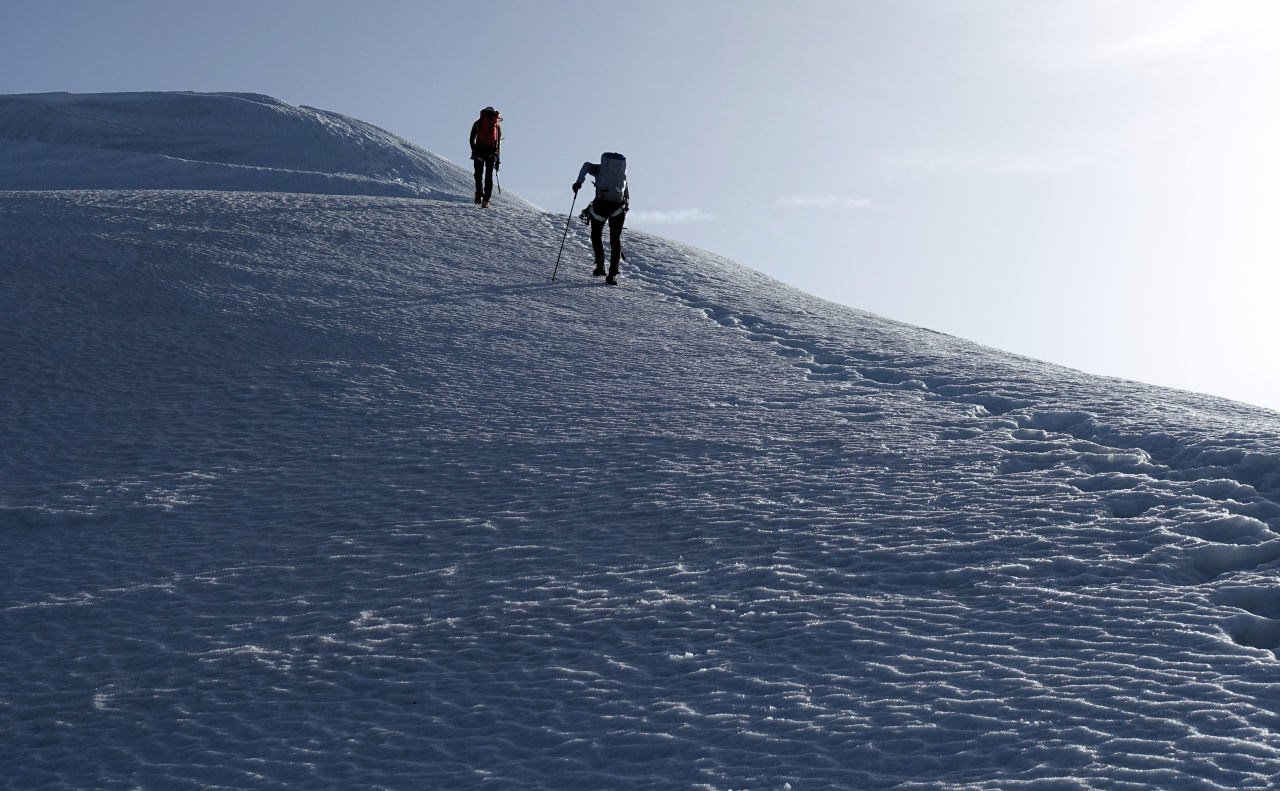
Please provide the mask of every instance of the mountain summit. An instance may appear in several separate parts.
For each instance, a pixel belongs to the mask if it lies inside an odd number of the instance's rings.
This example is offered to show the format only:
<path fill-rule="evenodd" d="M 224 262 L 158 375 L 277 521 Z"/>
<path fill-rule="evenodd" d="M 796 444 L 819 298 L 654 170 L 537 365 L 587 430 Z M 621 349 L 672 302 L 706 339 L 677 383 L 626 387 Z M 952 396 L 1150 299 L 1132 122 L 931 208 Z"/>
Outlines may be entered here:
<path fill-rule="evenodd" d="M 267 96 L 245 93 L 143 93 L 99 94 L 48 93 L 0 96 L 0 189 L 205 189 L 417 197 L 470 202 L 474 190 L 470 171 L 372 124 L 330 111 L 292 105 Z M 528 205 L 509 193 L 500 203 Z"/>
<path fill-rule="evenodd" d="M 1280 774 L 1280 415 L 1230 401 L 1074 372 L 824 301 L 709 253 L 646 233 L 629 233 L 621 287 L 600 285 L 581 224 L 572 223 L 556 283 L 549 282 L 567 219 L 515 203 L 486 211 L 473 206 L 459 169 L 355 122 L 254 97 L 151 94 L 20 101 L 4 110 L 6 145 L 38 152 L 26 183 L 48 185 L 56 172 L 107 184 L 137 170 L 226 177 L 227 189 L 69 189 L 0 193 L 0 787 L 19 789 L 758 789 L 762 791 L 1070 791 L 1271 788 Z M 323 187 L 393 188 L 392 169 L 429 198 L 327 193 Z M 321 194 L 254 191 L 259 175 Z"/>

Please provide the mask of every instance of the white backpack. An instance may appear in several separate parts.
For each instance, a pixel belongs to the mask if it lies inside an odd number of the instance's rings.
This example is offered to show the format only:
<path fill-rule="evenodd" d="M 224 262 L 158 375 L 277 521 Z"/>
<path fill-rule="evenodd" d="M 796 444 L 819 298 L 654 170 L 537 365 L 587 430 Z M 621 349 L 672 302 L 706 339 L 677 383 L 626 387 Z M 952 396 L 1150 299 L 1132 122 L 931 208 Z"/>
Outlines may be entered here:
<path fill-rule="evenodd" d="M 626 157 L 620 154 L 607 152 L 602 154 L 598 173 L 595 180 L 596 198 L 613 203 L 623 203 L 626 187 Z"/>

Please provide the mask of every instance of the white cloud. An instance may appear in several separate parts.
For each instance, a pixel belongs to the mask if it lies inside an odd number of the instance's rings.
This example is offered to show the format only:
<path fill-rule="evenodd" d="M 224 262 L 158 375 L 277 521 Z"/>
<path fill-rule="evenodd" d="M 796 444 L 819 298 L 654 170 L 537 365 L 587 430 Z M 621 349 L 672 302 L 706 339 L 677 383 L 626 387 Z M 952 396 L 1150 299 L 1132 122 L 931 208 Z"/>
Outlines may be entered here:
<path fill-rule="evenodd" d="M 1222 31 L 1244 23 L 1250 12 L 1264 11 L 1260 4 L 1247 4 L 1214 2 L 1195 4 L 1181 14 L 1170 15 L 1166 18 L 1157 17 L 1142 29 L 1114 41 L 1100 49 L 1098 56 L 1105 60 L 1130 57 L 1158 56 L 1180 52 L 1192 52 L 1201 43 Z"/>
<path fill-rule="evenodd" d="M 775 202 L 777 206 L 793 208 L 868 208 L 871 204 L 870 200 L 863 197 L 843 196 L 832 194 L 798 194 L 780 198 Z"/>
<path fill-rule="evenodd" d="M 1036 58 L 1054 71 L 1086 71 L 1174 58 L 1201 59 L 1210 54 L 1238 50 L 1252 39 L 1270 48 L 1280 24 L 1280 5 L 1271 0 L 1163 0 L 1156 2 L 1121 4 L 1094 1 L 1065 5 L 1065 29 L 1075 34 L 1058 40 L 1041 42 L 1036 49 Z"/>
<path fill-rule="evenodd" d="M 661 211 L 633 211 L 628 213 L 628 219 L 634 223 L 649 223 L 658 224 L 708 222 L 718 219 L 715 215 L 700 208 L 690 208 Z"/>

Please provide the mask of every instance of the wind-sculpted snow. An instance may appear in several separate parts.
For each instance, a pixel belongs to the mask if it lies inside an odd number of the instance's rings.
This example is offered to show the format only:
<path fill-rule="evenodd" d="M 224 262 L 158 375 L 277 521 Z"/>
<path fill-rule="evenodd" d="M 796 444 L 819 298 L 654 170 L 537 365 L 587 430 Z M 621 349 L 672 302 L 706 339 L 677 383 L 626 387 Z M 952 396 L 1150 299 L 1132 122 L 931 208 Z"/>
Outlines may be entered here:
<path fill-rule="evenodd" d="M 581 226 L 574 225 L 556 283 L 549 282 L 565 217 L 400 198 L 199 192 L 53 192 L 0 194 L 0 408 L 5 416 L 0 443 L 0 788 L 766 789 L 1045 790 L 1273 788 L 1280 771 L 1280 585 L 1280 415 L 1218 399 L 1084 375 L 826 303 L 700 251 L 631 231 L 620 288 L 593 281 Z"/>
<path fill-rule="evenodd" d="M 254 94 L 153 92 L 149 93 L 0 95 L 0 190 L 85 189 L 203 189 L 419 197 L 470 202 L 474 189 L 472 173 L 441 157 L 366 122 L 329 111 L 291 105 L 273 98 Z M 510 193 L 499 197 L 495 204 L 533 207 Z M 461 121 L 460 141 L 469 121 Z"/>

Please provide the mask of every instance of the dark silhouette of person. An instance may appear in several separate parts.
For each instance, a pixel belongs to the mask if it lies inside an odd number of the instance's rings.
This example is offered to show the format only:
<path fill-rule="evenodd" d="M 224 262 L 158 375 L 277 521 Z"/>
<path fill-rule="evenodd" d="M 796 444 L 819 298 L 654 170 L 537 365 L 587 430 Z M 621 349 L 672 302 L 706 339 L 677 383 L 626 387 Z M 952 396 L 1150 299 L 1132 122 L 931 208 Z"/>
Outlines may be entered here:
<path fill-rule="evenodd" d="M 620 258 L 622 258 L 621 235 L 626 214 L 629 209 L 629 186 L 626 175 L 626 158 L 619 153 L 602 153 L 601 163 L 584 162 L 577 179 L 572 186 L 575 195 L 581 187 L 587 175 L 595 177 L 596 196 L 584 212 L 591 225 L 591 236 L 595 260 L 594 276 L 606 275 L 604 266 L 603 231 L 606 222 L 610 230 L 610 266 L 605 281 L 610 285 L 617 285 Z"/>
<path fill-rule="evenodd" d="M 472 159 L 474 164 L 475 188 L 475 203 L 485 208 L 489 207 L 493 189 L 494 172 L 500 169 L 500 152 L 502 136 L 500 113 L 490 106 L 483 109 L 478 120 L 472 126 L 469 139 Z"/>

